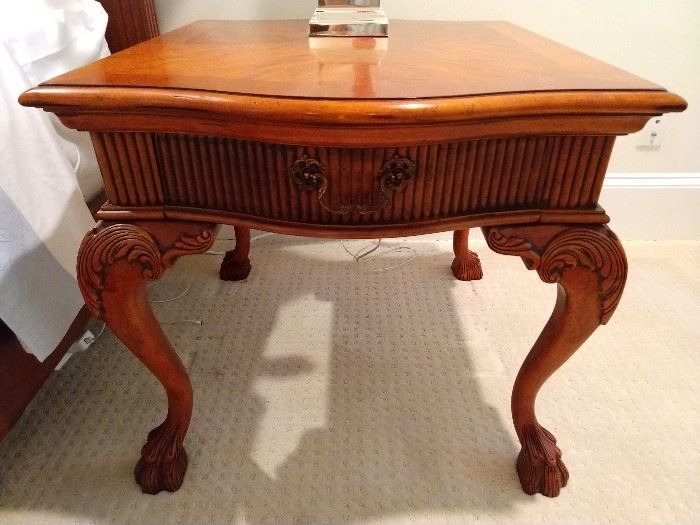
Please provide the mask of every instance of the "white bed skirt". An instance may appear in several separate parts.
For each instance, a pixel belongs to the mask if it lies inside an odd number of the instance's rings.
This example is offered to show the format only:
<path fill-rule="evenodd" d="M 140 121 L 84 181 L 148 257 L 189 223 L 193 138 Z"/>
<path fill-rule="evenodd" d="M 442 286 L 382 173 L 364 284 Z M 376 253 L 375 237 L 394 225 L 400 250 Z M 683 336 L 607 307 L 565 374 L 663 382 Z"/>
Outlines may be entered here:
<path fill-rule="evenodd" d="M 43 361 L 55 349 L 84 303 L 77 287 L 75 264 L 76 254 L 83 236 L 94 224 L 76 175 L 82 170 L 96 170 L 94 156 L 85 137 L 63 130 L 60 134 L 48 114 L 37 109 L 21 107 L 16 100 L 23 91 L 49 78 L 107 55 L 108 51 L 104 38 L 107 16 L 99 3 L 92 0 L 25 0 L 2 7 L 0 15 L 0 121 L 0 246 L 0 317 L 13 331 L 26 349 Z M 100 190 L 92 185 L 92 194 Z"/>

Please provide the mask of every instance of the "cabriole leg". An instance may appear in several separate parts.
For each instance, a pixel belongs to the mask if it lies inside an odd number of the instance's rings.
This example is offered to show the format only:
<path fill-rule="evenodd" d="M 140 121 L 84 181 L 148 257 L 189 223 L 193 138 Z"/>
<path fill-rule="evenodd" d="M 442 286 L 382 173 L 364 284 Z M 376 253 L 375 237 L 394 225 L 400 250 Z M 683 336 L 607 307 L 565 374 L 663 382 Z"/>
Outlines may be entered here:
<path fill-rule="evenodd" d="M 145 493 L 155 494 L 162 490 L 176 491 L 182 484 L 187 466 L 187 458 L 183 444 L 192 413 L 192 387 L 185 368 L 164 334 L 154 315 L 147 298 L 145 286 L 148 279 L 157 279 L 182 255 L 204 252 L 210 248 L 215 238 L 214 225 L 170 222 L 122 224 L 101 223 L 85 237 L 78 254 L 78 281 L 87 305 L 93 315 L 104 320 L 113 332 L 137 358 L 141 360 L 163 385 L 167 394 L 168 410 L 165 421 L 149 434 L 134 472 L 137 481 Z"/>
<path fill-rule="evenodd" d="M 484 232 L 490 247 L 498 253 L 521 256 L 529 269 L 536 270 L 543 281 L 558 284 L 557 301 L 552 315 L 524 362 L 516 379 L 512 395 L 512 414 L 515 427 L 522 447 L 517 460 L 517 471 L 524 491 L 529 494 L 539 493 L 554 498 L 566 484 L 569 476 L 553 435 L 538 423 L 535 413 L 535 402 L 537 394 L 543 384 L 586 340 L 600 324 L 606 324 L 612 315 L 620 299 L 626 281 L 627 264 L 623 248 L 614 234 L 605 226 L 529 226 L 484 228 Z"/>
<path fill-rule="evenodd" d="M 249 228 L 235 226 L 234 228 L 236 240 L 236 244 L 234 250 L 227 252 L 221 265 L 220 270 L 220 279 L 226 281 L 240 281 L 247 278 L 251 270 L 251 264 L 249 258 L 251 235 Z"/>
<path fill-rule="evenodd" d="M 478 255 L 474 252 L 469 250 L 468 245 L 469 229 L 466 230 L 459 230 L 454 232 L 453 242 L 453 246 L 455 257 L 451 266 L 453 274 L 456 279 L 463 281 L 482 280 L 483 274 L 481 264 Z"/>

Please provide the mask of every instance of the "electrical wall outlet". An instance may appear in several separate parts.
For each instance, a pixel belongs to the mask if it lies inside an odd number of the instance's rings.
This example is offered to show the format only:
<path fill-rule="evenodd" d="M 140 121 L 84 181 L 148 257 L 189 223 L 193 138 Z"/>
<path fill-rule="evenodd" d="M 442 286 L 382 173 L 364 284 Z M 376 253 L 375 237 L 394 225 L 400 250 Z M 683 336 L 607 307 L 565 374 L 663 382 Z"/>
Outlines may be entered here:
<path fill-rule="evenodd" d="M 648 123 L 640 134 L 641 143 L 635 148 L 639 151 L 658 151 L 661 149 L 663 134 L 663 119 L 660 117 L 653 117 Z"/>

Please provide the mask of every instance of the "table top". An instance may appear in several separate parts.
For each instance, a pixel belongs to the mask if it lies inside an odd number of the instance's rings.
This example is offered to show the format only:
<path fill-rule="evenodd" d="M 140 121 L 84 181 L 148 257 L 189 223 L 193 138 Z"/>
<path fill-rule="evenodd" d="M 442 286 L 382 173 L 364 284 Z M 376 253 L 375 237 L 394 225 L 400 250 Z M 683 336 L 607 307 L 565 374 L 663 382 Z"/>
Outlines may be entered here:
<path fill-rule="evenodd" d="M 84 67 L 48 81 L 45 85 L 160 88 L 194 90 L 264 96 L 327 99 L 418 99 L 444 97 L 463 97 L 491 94 L 571 91 L 664 91 L 660 86 L 506 22 L 435 22 L 392 20 L 389 38 L 309 38 L 307 20 L 281 21 L 202 21 L 191 24 Z"/>
<path fill-rule="evenodd" d="M 91 131 L 111 205 L 99 213 L 104 220 L 169 219 L 221 222 L 296 234 L 363 238 L 437 232 L 478 224 L 565 222 L 601 223 L 608 220 L 597 201 L 615 136 L 640 130 L 652 115 L 685 109 L 686 101 L 661 87 L 505 22 L 414 22 L 394 20 L 388 38 L 309 38 L 307 21 L 209 21 L 194 23 L 54 79 L 21 95 L 20 103 L 53 111 L 68 127 Z"/>
<path fill-rule="evenodd" d="M 280 21 L 200 21 L 181 28 L 55 78 L 22 94 L 19 103 L 52 111 L 70 128 L 92 131 L 131 131 L 204 134 L 291 144 L 309 144 L 354 147 L 432 143 L 482 137 L 543 134 L 570 135 L 619 135 L 639 131 L 652 116 L 685 109 L 686 101 L 659 86 L 506 22 L 433 22 L 392 20 L 389 38 L 309 38 L 307 20 Z"/>

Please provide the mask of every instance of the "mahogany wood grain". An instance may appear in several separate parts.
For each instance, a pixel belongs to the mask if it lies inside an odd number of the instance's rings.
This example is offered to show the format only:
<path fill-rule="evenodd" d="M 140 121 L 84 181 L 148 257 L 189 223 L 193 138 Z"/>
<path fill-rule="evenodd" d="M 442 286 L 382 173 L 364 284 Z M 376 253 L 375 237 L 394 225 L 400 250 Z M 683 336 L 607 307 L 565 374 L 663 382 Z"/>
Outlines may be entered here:
<path fill-rule="evenodd" d="M 559 297 L 553 315 L 523 365 L 512 394 L 513 419 L 522 447 L 516 466 L 525 492 L 556 496 L 569 477 L 553 435 L 538 424 L 533 406 L 541 385 L 613 313 L 623 290 L 627 268 L 622 247 L 605 224 L 610 219 L 597 203 L 616 136 L 640 130 L 652 116 L 685 109 L 686 101 L 654 84 L 507 23 L 497 22 L 432 23 L 396 21 L 385 44 L 365 37 L 323 42 L 308 38 L 306 22 L 198 22 L 52 80 L 23 94 L 19 102 L 53 111 L 67 126 L 91 131 L 110 202 L 98 214 L 105 222 L 87 236 L 79 257 L 79 281 L 87 303 L 164 384 L 170 401 L 167 421 L 151 435 L 135 472 L 144 491 L 176 490 L 187 468 L 182 444 L 191 413 L 191 389 L 185 373 L 146 304 L 142 281 L 159 277 L 175 256 L 207 249 L 212 224 L 233 224 L 238 241 L 221 266 L 222 277 L 243 278 L 249 271 L 250 228 L 289 234 L 335 238 L 377 238 L 455 230 L 453 273 L 462 280 L 481 277 L 478 259 L 468 248 L 468 227 L 483 226 L 490 247 L 500 253 L 520 256 L 548 283 L 558 283 Z"/>

